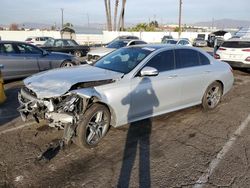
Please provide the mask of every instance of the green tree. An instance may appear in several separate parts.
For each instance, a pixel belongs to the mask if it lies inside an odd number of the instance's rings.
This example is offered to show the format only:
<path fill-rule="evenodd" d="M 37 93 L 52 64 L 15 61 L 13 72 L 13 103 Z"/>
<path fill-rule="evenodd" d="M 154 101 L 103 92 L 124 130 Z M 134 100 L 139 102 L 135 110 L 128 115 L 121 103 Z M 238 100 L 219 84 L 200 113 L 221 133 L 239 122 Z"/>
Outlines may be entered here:
<path fill-rule="evenodd" d="M 128 31 L 133 32 L 133 31 L 137 32 L 144 31 L 155 31 L 155 26 L 145 23 L 140 23 L 138 24 L 134 27 L 128 29 Z"/>
<path fill-rule="evenodd" d="M 73 27 L 73 24 L 72 24 L 68 22 L 63 25 L 65 27 Z"/>
<path fill-rule="evenodd" d="M 158 22 L 155 20 L 156 21 L 151 21 L 149 24 L 149 26 L 158 28 L 159 26 Z"/>

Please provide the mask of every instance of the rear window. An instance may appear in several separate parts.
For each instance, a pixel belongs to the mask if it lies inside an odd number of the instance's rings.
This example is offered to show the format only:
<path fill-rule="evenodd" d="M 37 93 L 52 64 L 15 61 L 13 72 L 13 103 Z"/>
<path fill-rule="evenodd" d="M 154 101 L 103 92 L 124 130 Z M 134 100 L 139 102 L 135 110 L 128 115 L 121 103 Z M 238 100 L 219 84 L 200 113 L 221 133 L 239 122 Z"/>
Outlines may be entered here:
<path fill-rule="evenodd" d="M 223 43 L 222 46 L 222 47 L 231 48 L 250 48 L 250 40 L 249 42 L 247 41 L 227 41 Z"/>
<path fill-rule="evenodd" d="M 194 50 L 190 49 L 178 49 L 176 50 L 175 51 L 176 66 L 177 70 L 178 68 L 182 68 L 189 67 L 198 66 L 200 65 L 200 61 L 198 52 Z"/>
<path fill-rule="evenodd" d="M 33 38 L 28 38 L 24 41 L 31 41 L 32 39 Z"/>

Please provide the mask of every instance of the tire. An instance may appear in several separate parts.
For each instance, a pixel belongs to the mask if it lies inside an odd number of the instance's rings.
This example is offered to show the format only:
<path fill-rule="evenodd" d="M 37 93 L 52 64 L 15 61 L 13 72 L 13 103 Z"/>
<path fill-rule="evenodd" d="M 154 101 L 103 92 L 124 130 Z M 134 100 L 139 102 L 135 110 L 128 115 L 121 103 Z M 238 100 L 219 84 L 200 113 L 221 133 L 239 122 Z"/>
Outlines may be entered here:
<path fill-rule="evenodd" d="M 76 138 L 74 139 L 76 144 L 81 147 L 86 148 L 92 148 L 97 146 L 98 144 L 106 134 L 108 130 L 110 125 L 110 121 L 111 117 L 109 109 L 103 105 L 96 103 L 95 103 L 83 114 L 78 124 L 76 132 Z M 98 120 L 96 120 L 100 118 L 102 119 Z"/>
<path fill-rule="evenodd" d="M 74 52 L 74 56 L 78 57 L 78 58 L 82 56 L 82 52 L 77 50 L 77 51 Z"/>
<path fill-rule="evenodd" d="M 214 109 L 218 105 L 221 100 L 222 94 L 223 94 L 222 89 L 222 84 L 218 82 L 214 82 L 210 85 L 209 85 L 203 97 L 202 101 L 202 105 L 204 110 L 210 110 Z"/>
<path fill-rule="evenodd" d="M 67 60 L 63 61 L 63 62 L 60 67 L 71 67 L 77 65 L 73 62 L 68 60 Z"/>

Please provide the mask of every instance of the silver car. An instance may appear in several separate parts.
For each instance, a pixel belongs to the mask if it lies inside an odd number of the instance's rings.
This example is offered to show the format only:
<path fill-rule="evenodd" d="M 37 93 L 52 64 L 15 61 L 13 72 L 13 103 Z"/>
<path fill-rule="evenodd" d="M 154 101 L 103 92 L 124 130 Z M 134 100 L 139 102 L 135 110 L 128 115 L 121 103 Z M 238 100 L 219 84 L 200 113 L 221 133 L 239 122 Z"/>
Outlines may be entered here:
<path fill-rule="evenodd" d="M 76 67 L 53 70 L 32 76 L 24 80 L 25 87 L 21 89 L 19 96 L 20 107 L 19 110 L 21 115 L 24 120 L 31 114 L 38 122 L 40 118 L 48 120 L 50 126 L 64 129 L 64 140 L 67 142 L 73 138 L 79 146 L 94 147 L 106 134 L 110 126 L 117 127 L 125 124 L 192 106 L 202 104 L 203 108 L 208 110 L 216 107 L 220 101 L 222 96 L 228 92 L 232 87 L 234 79 L 231 68 L 227 63 L 219 62 L 205 52 L 196 48 L 171 45 L 144 45 L 121 48 L 115 51 L 98 60 L 93 66 L 89 65 L 84 65 Z"/>
<path fill-rule="evenodd" d="M 147 44 L 146 42 L 141 40 L 121 39 L 116 39 L 114 40 L 104 47 L 102 47 L 94 48 L 87 53 L 87 63 L 90 64 L 91 64 L 96 61 L 100 58 L 117 49 L 127 46 L 138 45 Z"/>
<path fill-rule="evenodd" d="M 39 72 L 50 69 L 55 68 L 67 66 L 71 66 L 80 64 L 79 60 L 73 56 L 68 54 L 48 52 L 44 50 L 33 45 L 28 44 L 23 42 L 7 41 L 0 41 L 0 64 L 4 64 L 4 68 L 2 72 L 4 80 L 8 80 L 13 79 L 26 77 Z"/>

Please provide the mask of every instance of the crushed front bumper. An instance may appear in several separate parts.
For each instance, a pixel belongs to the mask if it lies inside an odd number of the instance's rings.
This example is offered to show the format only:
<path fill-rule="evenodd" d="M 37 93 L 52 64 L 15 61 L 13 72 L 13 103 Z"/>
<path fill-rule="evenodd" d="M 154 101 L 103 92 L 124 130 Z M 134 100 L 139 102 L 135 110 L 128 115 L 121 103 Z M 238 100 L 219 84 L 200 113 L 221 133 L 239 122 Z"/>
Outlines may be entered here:
<path fill-rule="evenodd" d="M 75 118 L 71 113 L 61 112 L 57 112 L 55 109 L 55 105 L 54 105 L 52 100 L 41 100 L 37 98 L 36 97 L 35 93 L 28 89 L 29 88 L 23 87 L 18 94 L 18 98 L 20 106 L 17 110 L 18 110 L 20 114 L 23 121 L 26 121 L 29 115 L 33 116 L 33 117 L 39 124 L 39 120 L 43 119 L 48 121 L 50 126 L 53 127 L 58 127 L 62 129 L 64 128 L 64 125 L 68 124 L 72 124 L 75 122 Z"/>

